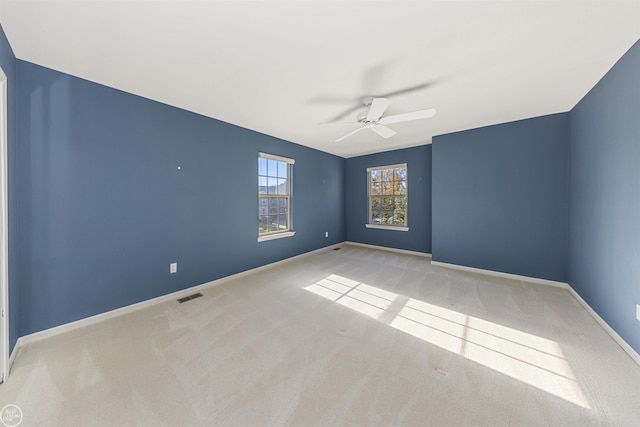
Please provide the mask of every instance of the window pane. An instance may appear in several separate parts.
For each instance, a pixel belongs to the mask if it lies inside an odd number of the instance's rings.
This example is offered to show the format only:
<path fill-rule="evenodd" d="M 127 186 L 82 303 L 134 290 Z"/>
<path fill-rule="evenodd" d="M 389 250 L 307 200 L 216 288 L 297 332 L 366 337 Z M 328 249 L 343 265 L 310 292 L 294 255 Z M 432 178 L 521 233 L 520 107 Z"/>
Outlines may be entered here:
<path fill-rule="evenodd" d="M 279 199 L 278 202 L 278 213 L 281 214 L 286 214 L 287 212 L 287 200 L 285 199 Z"/>
<path fill-rule="evenodd" d="M 393 193 L 393 182 L 389 181 L 390 182 L 382 182 L 382 194 L 385 195 L 392 195 Z"/>
<path fill-rule="evenodd" d="M 281 231 L 285 231 L 289 229 L 288 218 L 288 200 L 286 199 L 273 197 L 274 198 L 263 198 L 259 201 L 266 203 L 260 205 L 258 218 L 259 222 L 259 233 L 265 233 Z"/>
<path fill-rule="evenodd" d="M 280 177 L 277 181 L 278 185 L 277 186 L 277 194 L 284 195 L 288 194 L 288 189 L 286 183 L 286 179 L 280 179 Z"/>
<path fill-rule="evenodd" d="M 261 233 L 265 233 L 269 231 L 268 226 L 268 217 L 265 215 L 260 215 L 259 218 L 259 232 Z"/>
<path fill-rule="evenodd" d="M 371 173 L 371 181 L 373 182 L 377 182 L 381 181 L 381 171 L 379 170 L 373 170 L 369 173 Z"/>
<path fill-rule="evenodd" d="M 268 218 L 269 218 L 269 229 L 268 227 L 269 232 L 278 231 L 277 222 L 277 215 L 273 216 L 270 215 Z"/>
<path fill-rule="evenodd" d="M 372 211 L 378 211 L 382 209 L 382 198 L 380 197 L 372 197 L 371 200 L 371 207 Z"/>
<path fill-rule="evenodd" d="M 372 211 L 372 217 L 370 222 L 374 224 L 382 222 L 381 221 L 381 211 L 379 210 L 375 211 Z"/>
<path fill-rule="evenodd" d="M 393 211 L 391 210 L 386 210 L 382 211 L 380 216 L 381 218 L 381 222 L 384 224 L 390 224 L 390 219 L 391 219 L 393 215 Z"/>
<path fill-rule="evenodd" d="M 406 193 L 406 181 L 394 181 L 393 186 L 393 194 L 396 195 L 405 195 Z"/>
<path fill-rule="evenodd" d="M 283 162 L 277 162 L 278 164 L 278 175 L 276 175 L 280 178 L 287 178 L 287 163 Z"/>
<path fill-rule="evenodd" d="M 404 225 L 404 215 L 400 214 L 396 211 L 397 212 L 393 212 L 391 217 L 389 218 L 388 223 L 389 225 L 393 225 L 400 226 Z"/>
<path fill-rule="evenodd" d="M 277 178 L 268 177 L 268 194 L 276 194 L 278 182 L 277 183 Z"/>
<path fill-rule="evenodd" d="M 273 177 L 277 177 L 277 161 L 268 158 L 267 163 L 267 175 Z"/>
<path fill-rule="evenodd" d="M 406 198 L 402 197 L 396 197 L 395 202 L 394 219 L 394 225 L 406 225 Z"/>
<path fill-rule="evenodd" d="M 278 229 L 281 231 L 283 231 L 287 229 L 287 216 L 286 214 L 284 215 L 278 215 Z"/>
<path fill-rule="evenodd" d="M 394 198 L 392 197 L 383 197 L 382 200 L 382 209 L 385 210 L 393 210 L 394 208 Z"/>
<path fill-rule="evenodd" d="M 266 194 L 267 192 L 267 178 L 263 176 L 259 176 L 258 179 L 259 194 Z"/>
<path fill-rule="evenodd" d="M 264 198 L 260 198 L 259 201 L 259 212 L 258 212 L 260 216 L 266 215 L 268 213 L 268 209 L 267 202 L 268 200 Z"/>
<path fill-rule="evenodd" d="M 263 158 L 259 158 L 258 173 L 260 175 L 267 175 L 267 159 Z"/>
<path fill-rule="evenodd" d="M 382 172 L 382 180 L 385 181 L 392 181 L 393 179 L 393 169 L 383 169 Z"/>
<path fill-rule="evenodd" d="M 370 194 L 373 195 L 380 195 L 382 190 L 382 187 L 380 182 L 375 182 L 371 184 Z"/>
<path fill-rule="evenodd" d="M 406 168 L 404 167 L 400 168 L 395 168 L 394 171 L 394 176 L 395 180 L 406 180 Z"/>

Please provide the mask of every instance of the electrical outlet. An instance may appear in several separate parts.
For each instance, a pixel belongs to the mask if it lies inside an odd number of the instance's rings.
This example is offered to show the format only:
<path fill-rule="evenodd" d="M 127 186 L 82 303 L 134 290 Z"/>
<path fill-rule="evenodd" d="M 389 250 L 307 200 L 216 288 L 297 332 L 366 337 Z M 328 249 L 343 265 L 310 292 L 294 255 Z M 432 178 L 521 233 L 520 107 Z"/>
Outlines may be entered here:
<path fill-rule="evenodd" d="M 177 272 L 177 263 L 171 263 L 170 266 L 170 273 L 172 274 Z"/>
<path fill-rule="evenodd" d="M 636 307 L 636 317 L 639 322 L 640 320 L 640 304 L 637 304 Z"/>
<path fill-rule="evenodd" d="M 329 234 L 327 230 L 325 233 L 325 237 L 329 237 Z"/>

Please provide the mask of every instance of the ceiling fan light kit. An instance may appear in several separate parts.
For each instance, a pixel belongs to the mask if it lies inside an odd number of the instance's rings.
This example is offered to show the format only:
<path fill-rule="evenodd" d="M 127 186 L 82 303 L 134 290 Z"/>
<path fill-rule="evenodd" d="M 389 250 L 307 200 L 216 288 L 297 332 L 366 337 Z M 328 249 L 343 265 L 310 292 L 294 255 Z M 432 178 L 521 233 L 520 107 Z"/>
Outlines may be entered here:
<path fill-rule="evenodd" d="M 389 138 L 397 134 L 394 130 L 386 126 L 387 124 L 398 123 L 429 118 L 433 117 L 436 113 L 435 108 L 432 108 L 406 113 L 384 117 L 382 116 L 391 103 L 387 98 L 379 98 L 369 97 L 364 99 L 363 104 L 369 108 L 359 113 L 356 117 L 356 122 L 340 122 L 320 123 L 323 124 L 358 124 L 361 126 L 334 141 L 339 142 L 365 129 L 369 129 L 383 138 Z"/>

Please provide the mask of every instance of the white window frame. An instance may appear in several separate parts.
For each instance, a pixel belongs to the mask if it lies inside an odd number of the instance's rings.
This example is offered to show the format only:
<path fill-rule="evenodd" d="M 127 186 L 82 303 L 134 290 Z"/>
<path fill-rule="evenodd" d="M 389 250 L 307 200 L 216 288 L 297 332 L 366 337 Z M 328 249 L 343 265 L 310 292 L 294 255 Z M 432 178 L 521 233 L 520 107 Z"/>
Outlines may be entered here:
<path fill-rule="evenodd" d="M 403 163 L 401 164 L 394 164 L 367 168 L 367 192 L 368 214 L 367 222 L 365 225 L 366 228 L 379 229 L 397 231 L 402 231 L 404 232 L 409 231 L 408 222 L 408 163 Z M 371 189 L 372 185 L 371 174 L 372 171 L 398 168 L 402 167 L 406 169 L 406 194 L 404 195 L 406 208 L 405 217 L 405 224 L 401 226 L 399 225 L 377 224 L 371 222 L 372 218 L 372 206 Z"/>
<path fill-rule="evenodd" d="M 258 214 L 262 200 L 271 198 L 286 199 L 287 201 L 287 220 L 288 230 L 267 232 L 263 233 L 258 230 L 258 234 L 257 241 L 260 242 L 283 238 L 295 236 L 295 231 L 292 230 L 293 226 L 291 213 L 292 207 L 291 203 L 293 186 L 292 184 L 293 166 L 296 163 L 294 159 L 266 153 L 258 152 L 258 158 L 261 159 L 274 160 L 279 162 L 283 162 L 287 164 L 287 170 L 286 183 L 287 195 L 270 194 L 262 194 L 258 191 Z"/>

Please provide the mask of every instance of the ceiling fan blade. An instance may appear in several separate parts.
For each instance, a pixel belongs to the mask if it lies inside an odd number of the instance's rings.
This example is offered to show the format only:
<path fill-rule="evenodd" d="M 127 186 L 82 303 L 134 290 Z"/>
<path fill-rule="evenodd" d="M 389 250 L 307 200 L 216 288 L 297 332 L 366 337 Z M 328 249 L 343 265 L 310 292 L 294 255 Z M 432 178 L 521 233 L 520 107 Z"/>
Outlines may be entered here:
<path fill-rule="evenodd" d="M 389 128 L 383 125 L 377 125 L 370 128 L 373 131 L 384 138 L 388 138 L 396 134 L 396 132 Z"/>
<path fill-rule="evenodd" d="M 432 117 L 436 114 L 436 108 L 431 108 L 429 109 L 421 110 L 402 114 L 385 117 L 379 120 L 379 123 L 383 124 L 387 124 L 396 123 L 415 120 L 420 119 L 424 119 Z"/>
<path fill-rule="evenodd" d="M 339 142 L 359 132 L 366 128 L 363 126 L 360 127 L 335 140 L 334 142 Z"/>
<path fill-rule="evenodd" d="M 370 106 L 368 111 L 366 120 L 371 122 L 375 122 L 379 120 L 384 112 L 390 104 L 389 100 L 385 98 L 374 98 Z"/>
<path fill-rule="evenodd" d="M 416 85 L 393 91 L 382 94 L 378 94 L 379 97 L 389 98 L 404 94 L 413 92 L 425 89 L 434 84 L 434 81 L 428 81 L 421 84 Z"/>

